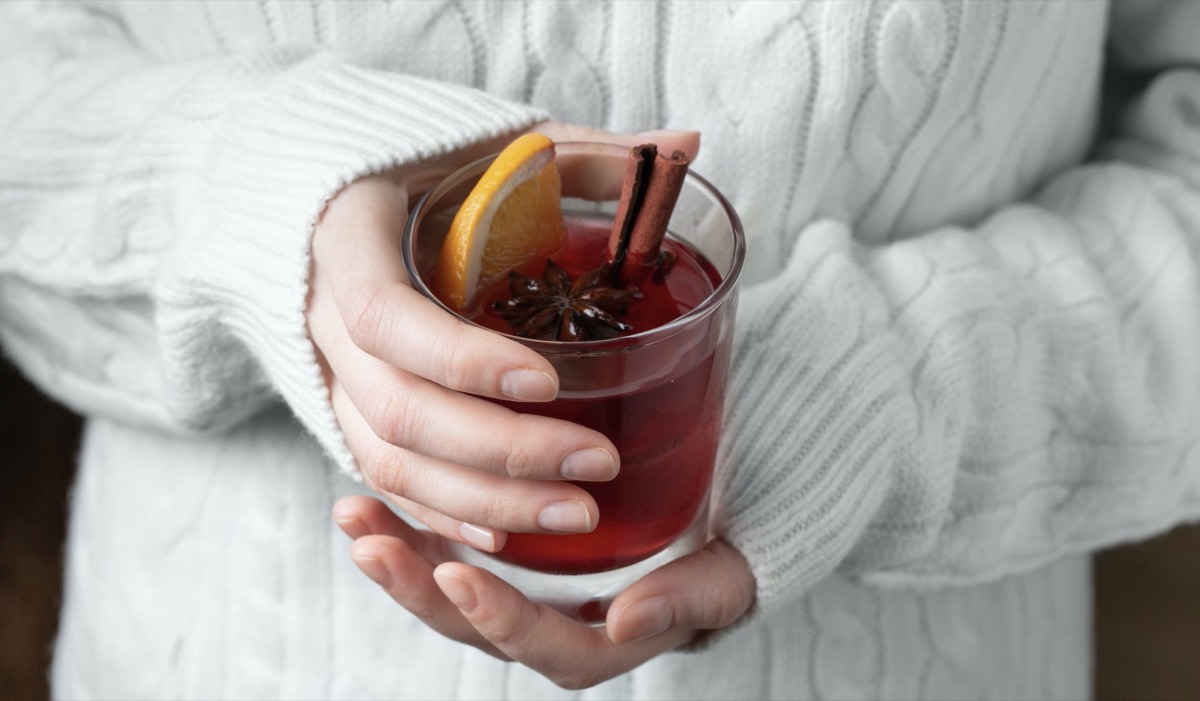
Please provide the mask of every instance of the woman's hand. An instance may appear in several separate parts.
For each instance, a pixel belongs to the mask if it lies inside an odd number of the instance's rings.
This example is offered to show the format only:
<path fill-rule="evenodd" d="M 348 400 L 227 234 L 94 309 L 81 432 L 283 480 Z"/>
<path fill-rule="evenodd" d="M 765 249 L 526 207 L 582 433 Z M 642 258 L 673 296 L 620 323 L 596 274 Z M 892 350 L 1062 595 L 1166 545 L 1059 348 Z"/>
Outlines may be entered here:
<path fill-rule="evenodd" d="M 553 400 L 559 381 L 549 362 L 519 343 L 457 321 L 410 286 L 398 250 L 410 200 L 455 168 L 501 148 L 507 139 L 481 144 L 445 158 L 359 179 L 342 190 L 328 205 L 314 231 L 308 326 L 321 362 L 336 417 L 368 485 L 442 536 L 491 552 L 502 547 L 507 531 L 542 533 L 591 532 L 599 517 L 595 500 L 583 489 L 559 480 L 604 481 L 616 476 L 620 459 L 613 444 L 600 433 L 564 421 L 513 412 L 480 397 L 536 402 Z M 696 152 L 699 135 L 669 132 L 622 137 L 586 128 L 548 123 L 537 128 L 557 141 L 588 140 L 635 144 L 655 140 L 664 148 Z"/>
<path fill-rule="evenodd" d="M 397 602 L 443 635 L 476 647 L 499 658 L 523 663 L 566 689 L 587 688 L 632 669 L 663 652 L 693 641 L 705 631 L 728 626 L 746 612 L 754 601 L 755 581 L 743 556 L 722 540 L 713 540 L 703 549 L 652 572 L 617 597 L 608 612 L 605 629 L 580 624 L 545 606 L 535 604 L 487 571 L 454 562 L 440 563 L 437 536 L 412 529 L 382 503 L 369 497 L 353 496 L 340 499 L 333 511 L 335 521 L 354 541 L 351 551 L 356 564 Z"/>

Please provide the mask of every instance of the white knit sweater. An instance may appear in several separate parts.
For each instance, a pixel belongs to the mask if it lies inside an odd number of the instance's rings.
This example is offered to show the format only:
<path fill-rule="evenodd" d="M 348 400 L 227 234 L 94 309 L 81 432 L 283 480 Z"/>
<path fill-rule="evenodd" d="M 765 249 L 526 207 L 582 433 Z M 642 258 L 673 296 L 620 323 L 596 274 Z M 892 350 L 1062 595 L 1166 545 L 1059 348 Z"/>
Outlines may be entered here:
<path fill-rule="evenodd" d="M 1200 517 L 1200 3 L 1066 3 L 905 0 L 780 3 L 260 2 L 0 4 L 0 333 L 6 352 L 46 391 L 89 417 L 67 556 L 67 591 L 54 673 L 55 694 L 72 698 L 1079 698 L 1089 694 L 1089 551 Z M 758 605 L 741 625 L 703 650 L 668 654 L 597 688 L 575 694 L 429 632 L 354 569 L 327 516 L 334 497 L 361 488 L 330 465 L 354 468 L 330 409 L 303 322 L 311 224 L 329 197 L 355 177 L 525 127 L 546 116 L 624 131 L 666 126 L 701 130 L 705 144 L 695 166 L 726 193 L 744 218 L 749 244 L 716 504 L 718 530 L 748 557 L 758 582 Z M 1129 73 L 1109 90 L 1114 115 L 1095 149 L 1108 48 Z"/>

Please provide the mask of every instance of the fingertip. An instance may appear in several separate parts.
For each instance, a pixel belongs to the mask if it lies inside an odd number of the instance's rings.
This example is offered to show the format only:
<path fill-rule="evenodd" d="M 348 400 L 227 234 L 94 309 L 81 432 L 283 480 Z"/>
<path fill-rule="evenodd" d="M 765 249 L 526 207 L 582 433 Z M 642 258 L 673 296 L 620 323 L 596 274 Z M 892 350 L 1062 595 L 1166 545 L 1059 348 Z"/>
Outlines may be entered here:
<path fill-rule="evenodd" d="M 557 377 L 541 369 L 533 368 L 519 368 L 508 371 L 501 376 L 499 384 L 500 394 L 504 397 L 518 401 L 535 402 L 550 402 L 558 396 L 559 386 Z"/>
<path fill-rule="evenodd" d="M 368 539 L 358 539 L 352 544 L 350 556 L 355 565 L 369 578 L 378 585 L 386 589 L 390 588 L 394 580 L 391 570 L 381 552 L 370 544 Z"/>
<path fill-rule="evenodd" d="M 336 521 L 354 518 L 358 518 L 361 511 L 360 502 L 362 499 L 369 498 L 358 495 L 351 495 L 349 496 L 344 496 L 336 500 L 331 510 L 332 518 Z"/>
<path fill-rule="evenodd" d="M 539 527 L 553 533 L 572 534 L 589 533 L 595 529 L 598 518 L 596 505 L 583 501 L 573 500 L 567 500 L 549 503 L 539 511 L 537 522 Z"/>
<path fill-rule="evenodd" d="M 434 569 L 433 576 L 440 590 L 455 606 L 465 613 L 469 613 L 475 609 L 478 604 L 478 598 L 474 586 L 469 580 L 466 568 L 456 563 L 445 563 Z"/>
<path fill-rule="evenodd" d="M 671 629 L 676 619 L 674 608 L 669 600 L 660 596 L 653 597 L 615 606 L 609 611 L 606 622 L 606 631 L 610 640 L 615 643 L 620 644 L 635 642 L 657 636 Z"/>
<path fill-rule="evenodd" d="M 507 532 L 464 522 L 459 525 L 459 535 L 466 544 L 476 549 L 491 553 L 499 551 L 506 542 Z"/>
<path fill-rule="evenodd" d="M 573 451 L 564 457 L 560 464 L 560 476 L 568 480 L 594 482 L 610 481 L 616 477 L 619 471 L 619 464 L 615 452 L 602 447 L 591 447 Z"/>
<path fill-rule="evenodd" d="M 331 517 L 335 524 L 351 539 L 356 539 L 371 533 L 370 528 L 362 517 L 362 509 L 359 500 L 364 497 L 351 496 L 342 498 L 336 501 L 331 510 Z"/>
<path fill-rule="evenodd" d="M 755 598 L 755 579 L 744 557 L 732 546 L 720 539 L 713 539 L 701 550 L 668 563 L 632 585 L 614 601 L 606 617 L 606 632 L 613 643 L 626 643 L 659 636 L 670 631 L 685 633 L 689 631 L 720 629 L 733 624 L 753 606 Z"/>
<path fill-rule="evenodd" d="M 334 521 L 341 531 L 352 540 L 355 540 L 369 534 L 369 530 L 363 522 L 355 517 L 350 517 L 346 518 L 335 518 Z"/>

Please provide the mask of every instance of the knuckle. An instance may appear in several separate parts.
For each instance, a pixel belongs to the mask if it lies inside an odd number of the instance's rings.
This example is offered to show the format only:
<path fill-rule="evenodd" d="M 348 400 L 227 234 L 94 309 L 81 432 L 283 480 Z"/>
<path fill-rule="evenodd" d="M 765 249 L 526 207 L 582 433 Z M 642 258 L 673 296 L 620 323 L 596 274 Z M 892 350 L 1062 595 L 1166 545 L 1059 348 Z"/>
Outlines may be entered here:
<path fill-rule="evenodd" d="M 712 573 L 713 586 L 707 589 L 703 604 L 704 614 L 699 626 L 708 629 L 719 629 L 731 625 L 747 611 L 753 603 L 754 593 L 753 588 L 744 586 L 738 574 L 726 559 L 711 551 L 704 550 L 705 555 Z"/>
<path fill-rule="evenodd" d="M 504 530 L 527 530 L 527 524 L 520 522 L 519 517 L 513 512 L 508 500 L 501 495 L 493 494 L 493 496 L 478 505 L 481 525 Z"/>
<path fill-rule="evenodd" d="M 746 609 L 745 599 L 737 593 L 725 591 L 717 595 L 716 600 L 712 605 L 713 614 L 712 619 L 705 628 L 718 629 L 726 627 L 734 623 Z"/>
<path fill-rule="evenodd" d="M 486 637 L 494 644 L 501 649 L 508 650 L 521 649 L 524 637 L 521 630 L 514 621 L 500 621 L 494 622 Z"/>
<path fill-rule="evenodd" d="M 509 477 L 520 479 L 535 477 L 536 468 L 541 452 L 533 448 L 529 443 L 528 437 L 532 434 L 527 430 L 520 427 L 508 434 L 508 445 L 505 456 L 505 472 Z"/>
<path fill-rule="evenodd" d="M 496 646 L 518 660 L 521 656 L 520 652 L 526 649 L 534 635 L 531 631 L 539 630 L 539 621 L 541 614 L 536 608 L 530 609 L 512 610 L 492 616 L 488 622 L 485 637 Z"/>
<path fill-rule="evenodd" d="M 390 444 L 402 447 L 408 445 L 410 437 L 419 435 L 422 429 L 423 413 L 415 410 L 407 395 L 391 387 L 378 385 L 369 389 L 364 401 L 364 415 L 372 429 L 379 438 Z"/>
<path fill-rule="evenodd" d="M 409 612 L 430 627 L 437 627 L 438 618 L 434 608 L 424 601 L 407 601 L 403 604 Z"/>
<path fill-rule="evenodd" d="M 371 453 L 368 457 L 370 461 L 372 474 L 372 480 L 379 489 L 385 492 L 400 496 L 405 496 L 409 493 L 412 476 L 412 462 L 406 452 L 388 448 L 382 445 L 376 448 L 371 449 Z"/>
<path fill-rule="evenodd" d="M 434 371 L 437 375 L 438 383 L 448 388 L 456 390 L 470 390 L 474 384 L 471 380 L 473 374 L 470 365 L 470 355 L 467 351 L 463 340 L 459 334 L 448 334 L 441 338 L 437 345 L 433 356 L 437 361 Z"/>
<path fill-rule="evenodd" d="M 356 292 L 349 304 L 345 319 L 347 331 L 355 344 L 366 351 L 375 347 L 381 334 L 388 314 L 386 285 L 367 286 Z"/>

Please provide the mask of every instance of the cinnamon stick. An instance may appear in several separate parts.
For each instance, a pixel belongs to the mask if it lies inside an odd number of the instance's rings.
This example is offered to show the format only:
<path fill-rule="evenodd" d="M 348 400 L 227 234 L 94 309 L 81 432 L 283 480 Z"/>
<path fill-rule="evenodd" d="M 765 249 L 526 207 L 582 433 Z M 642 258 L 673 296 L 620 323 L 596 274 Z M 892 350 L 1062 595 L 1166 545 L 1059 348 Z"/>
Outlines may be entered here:
<path fill-rule="evenodd" d="M 609 256 L 613 264 L 615 284 L 620 287 L 636 286 L 647 276 L 656 272 L 660 261 L 660 248 L 687 172 L 689 158 L 683 151 L 675 151 L 669 159 L 658 155 L 656 146 L 651 143 L 631 148 L 620 200 L 609 243 Z"/>

